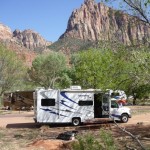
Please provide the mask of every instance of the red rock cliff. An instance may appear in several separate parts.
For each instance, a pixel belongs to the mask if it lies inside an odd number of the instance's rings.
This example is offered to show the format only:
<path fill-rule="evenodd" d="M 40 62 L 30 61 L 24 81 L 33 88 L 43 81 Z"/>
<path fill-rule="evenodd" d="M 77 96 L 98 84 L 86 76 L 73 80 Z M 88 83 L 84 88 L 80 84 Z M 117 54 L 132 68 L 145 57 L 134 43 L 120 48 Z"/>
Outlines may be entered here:
<path fill-rule="evenodd" d="M 106 6 L 102 3 L 98 3 L 98 4 L 93 0 L 85 0 L 83 5 L 80 8 L 73 11 L 71 16 L 68 22 L 68 25 L 66 31 L 60 38 L 60 39 L 64 37 L 69 37 L 87 40 L 97 41 L 98 40 L 118 40 L 123 43 L 129 45 L 132 43 L 139 43 L 139 41 L 145 42 L 149 37 L 150 39 L 150 27 L 145 23 L 141 21 L 137 18 L 124 13 L 120 11 L 113 10 L 113 9 Z"/>

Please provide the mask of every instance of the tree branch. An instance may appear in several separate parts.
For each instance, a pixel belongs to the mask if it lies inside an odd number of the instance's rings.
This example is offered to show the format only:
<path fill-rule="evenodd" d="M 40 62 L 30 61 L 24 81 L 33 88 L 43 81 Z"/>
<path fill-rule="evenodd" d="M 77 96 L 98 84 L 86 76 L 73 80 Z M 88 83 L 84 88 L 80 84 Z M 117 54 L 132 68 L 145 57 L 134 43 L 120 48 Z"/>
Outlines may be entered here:
<path fill-rule="evenodd" d="M 142 21 L 149 24 L 150 26 L 150 21 L 149 20 L 145 14 L 143 8 L 142 10 L 142 5 L 141 4 L 137 6 L 135 5 L 136 4 L 131 1 L 133 0 L 124 0 L 125 3 L 130 7 L 137 11 L 145 20 L 141 19 Z"/>
<path fill-rule="evenodd" d="M 141 143 L 137 136 L 134 135 L 129 132 L 124 128 L 120 127 L 116 122 L 114 119 L 114 122 L 118 128 L 129 135 L 135 140 L 136 140 L 136 141 L 138 144 L 142 149 L 142 150 L 146 150 L 142 144 Z"/>

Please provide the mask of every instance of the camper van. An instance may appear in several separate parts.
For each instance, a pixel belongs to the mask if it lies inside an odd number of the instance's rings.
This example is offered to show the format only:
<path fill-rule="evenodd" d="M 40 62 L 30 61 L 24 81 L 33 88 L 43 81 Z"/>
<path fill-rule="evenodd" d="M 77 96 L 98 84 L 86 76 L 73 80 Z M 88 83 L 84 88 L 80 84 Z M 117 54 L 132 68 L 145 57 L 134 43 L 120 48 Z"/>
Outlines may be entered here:
<path fill-rule="evenodd" d="M 35 122 L 40 123 L 46 124 L 57 123 L 72 123 L 72 125 L 77 126 L 81 124 L 97 118 L 108 118 L 121 121 L 125 123 L 126 122 L 128 122 L 128 118 L 132 117 L 131 116 L 130 109 L 126 107 L 119 107 L 118 103 L 115 101 L 111 100 L 111 97 L 109 92 L 104 92 L 99 89 L 88 89 L 84 90 L 79 86 L 71 86 L 71 88 L 62 90 L 48 89 L 41 88 L 36 90 L 35 92 L 34 99 L 34 118 Z"/>
<path fill-rule="evenodd" d="M 18 91 L 6 93 L 4 93 L 3 98 L 3 104 L 5 108 L 7 108 L 15 110 L 20 109 L 18 110 L 24 109 L 22 108 L 28 109 L 32 108 L 34 104 L 34 101 L 33 96 L 34 90 L 28 91 L 19 91 L 18 89 Z"/>

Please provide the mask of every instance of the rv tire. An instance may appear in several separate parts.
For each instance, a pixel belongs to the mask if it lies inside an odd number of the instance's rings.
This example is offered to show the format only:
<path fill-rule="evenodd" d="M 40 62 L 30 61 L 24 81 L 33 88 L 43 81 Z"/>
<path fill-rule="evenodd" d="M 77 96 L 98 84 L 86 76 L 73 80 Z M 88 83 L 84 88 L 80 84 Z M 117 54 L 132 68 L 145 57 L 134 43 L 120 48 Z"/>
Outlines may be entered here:
<path fill-rule="evenodd" d="M 73 126 L 77 126 L 81 124 L 81 119 L 79 118 L 73 118 L 72 120 L 72 124 Z"/>
<path fill-rule="evenodd" d="M 121 122 L 126 123 L 128 122 L 128 118 L 129 118 L 127 114 L 122 114 L 121 117 Z"/>

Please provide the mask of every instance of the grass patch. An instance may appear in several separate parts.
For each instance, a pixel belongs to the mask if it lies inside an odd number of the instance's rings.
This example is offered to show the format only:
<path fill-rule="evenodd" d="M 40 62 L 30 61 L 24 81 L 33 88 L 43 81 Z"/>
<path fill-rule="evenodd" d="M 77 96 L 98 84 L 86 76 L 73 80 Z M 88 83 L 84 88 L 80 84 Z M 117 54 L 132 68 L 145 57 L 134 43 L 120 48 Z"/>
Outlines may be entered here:
<path fill-rule="evenodd" d="M 86 134 L 83 136 L 78 136 L 77 139 L 78 141 L 72 144 L 72 146 L 73 150 L 98 150 L 102 149 L 111 150 L 117 150 L 117 147 L 115 146 L 115 142 L 110 132 L 103 129 L 100 129 L 100 132 L 98 137 L 96 137 L 91 133 L 90 132 Z"/>
<path fill-rule="evenodd" d="M 23 138 L 23 135 L 19 134 L 15 134 L 14 137 L 14 138 L 18 139 Z"/>
<path fill-rule="evenodd" d="M 5 136 L 4 133 L 0 132 L 0 140 Z"/>
<path fill-rule="evenodd" d="M 37 138 L 39 134 L 39 130 L 37 129 L 10 129 L 0 128 L 0 150 L 17 150 L 21 149 L 26 148 L 29 143 L 34 140 L 37 139 Z"/>

